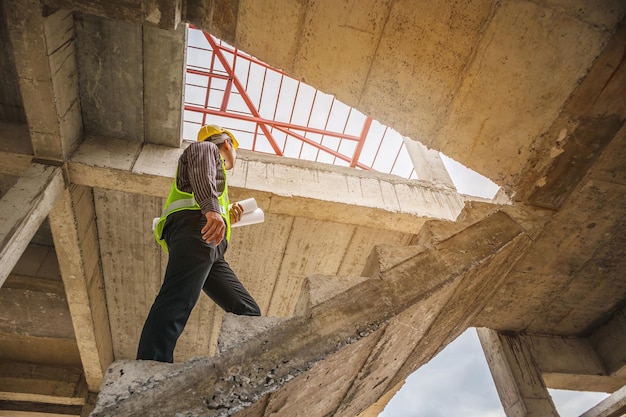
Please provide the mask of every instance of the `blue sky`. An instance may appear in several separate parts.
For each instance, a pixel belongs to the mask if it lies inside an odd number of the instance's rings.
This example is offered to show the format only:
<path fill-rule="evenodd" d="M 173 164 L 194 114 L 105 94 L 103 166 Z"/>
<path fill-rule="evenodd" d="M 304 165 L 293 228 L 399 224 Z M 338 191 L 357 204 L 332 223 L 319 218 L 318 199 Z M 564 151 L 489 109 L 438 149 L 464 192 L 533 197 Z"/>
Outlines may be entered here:
<path fill-rule="evenodd" d="M 449 345 L 433 359 L 408 377 L 404 386 L 390 401 L 379 417 L 447 417 L 452 416 L 475 417 L 505 417 L 498 395 L 475 330 L 470 328 Z M 561 417 L 576 417 L 596 404 L 608 395 L 603 393 L 589 393 L 549 390 Z"/>

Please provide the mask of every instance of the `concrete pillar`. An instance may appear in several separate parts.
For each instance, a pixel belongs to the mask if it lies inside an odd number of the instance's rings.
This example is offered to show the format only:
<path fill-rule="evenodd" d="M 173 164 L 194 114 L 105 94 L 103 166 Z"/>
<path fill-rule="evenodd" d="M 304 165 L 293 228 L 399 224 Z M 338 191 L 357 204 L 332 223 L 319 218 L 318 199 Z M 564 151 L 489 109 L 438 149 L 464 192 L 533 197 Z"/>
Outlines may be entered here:
<path fill-rule="evenodd" d="M 480 328 L 477 332 L 505 412 L 508 417 L 535 417 L 559 416 L 545 384 L 542 378 L 540 370 L 534 359 L 526 340 L 515 335 L 506 335 L 490 329 Z"/>
<path fill-rule="evenodd" d="M 403 138 L 407 150 L 412 161 L 414 168 L 419 179 L 433 183 L 447 186 L 456 189 L 438 152 L 427 148 L 419 142 L 406 137 Z"/>
<path fill-rule="evenodd" d="M 109 313 L 106 301 L 105 286 L 99 256 L 99 245 L 96 224 L 95 208 L 91 188 L 72 185 L 61 192 L 49 214 L 50 225 L 71 316 L 86 383 L 90 392 L 98 392 L 105 370 L 114 360 L 113 345 L 110 328 Z"/>
<path fill-rule="evenodd" d="M 17 70 L 20 90 L 29 127 L 34 155 L 40 158 L 62 161 L 67 160 L 78 144 L 82 134 L 81 109 L 78 90 L 78 74 L 75 53 L 73 15 L 71 11 L 61 9 L 44 16 L 39 1 L 31 0 L 20 1 L 12 0 L 6 3 L 7 22 Z"/>
<path fill-rule="evenodd" d="M 185 25 L 180 25 L 176 31 L 170 31 L 148 26 L 143 27 L 143 49 L 144 93 L 146 97 L 160 97 L 160 100 L 144 100 L 144 142 L 179 148 L 182 142 L 182 112 L 186 49 L 187 31 Z M 170 62 L 167 66 L 160 65 L 163 62 Z"/>

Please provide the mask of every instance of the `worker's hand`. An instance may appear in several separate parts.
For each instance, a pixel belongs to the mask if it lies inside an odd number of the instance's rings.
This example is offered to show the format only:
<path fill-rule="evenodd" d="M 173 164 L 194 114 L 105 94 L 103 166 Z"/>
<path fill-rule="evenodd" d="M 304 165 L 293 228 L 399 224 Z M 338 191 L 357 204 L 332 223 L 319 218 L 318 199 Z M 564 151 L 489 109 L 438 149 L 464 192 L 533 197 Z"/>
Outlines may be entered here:
<path fill-rule="evenodd" d="M 220 244 L 224 237 L 226 227 L 221 215 L 215 212 L 209 211 L 205 215 L 207 222 L 201 231 L 202 235 L 202 239 L 208 243 L 215 241 L 216 246 Z"/>
<path fill-rule="evenodd" d="M 230 220 L 230 224 L 238 223 L 236 222 L 240 221 L 244 211 L 242 206 L 238 203 L 233 203 L 229 212 Z"/>

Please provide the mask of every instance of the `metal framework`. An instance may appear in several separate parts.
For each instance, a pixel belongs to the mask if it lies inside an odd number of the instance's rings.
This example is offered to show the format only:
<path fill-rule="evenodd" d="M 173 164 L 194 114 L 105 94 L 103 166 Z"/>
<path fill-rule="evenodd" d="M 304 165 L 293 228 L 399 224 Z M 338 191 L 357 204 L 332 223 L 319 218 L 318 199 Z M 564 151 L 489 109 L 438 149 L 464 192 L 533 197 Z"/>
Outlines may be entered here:
<path fill-rule="evenodd" d="M 200 30 L 190 27 L 188 34 L 183 138 L 193 140 L 201 124 L 210 123 L 218 124 L 235 132 L 242 149 L 322 162 L 390 173 L 406 178 L 416 178 L 415 173 L 401 136 L 396 132 L 338 101 L 334 97 L 324 94 L 253 57 Z"/>

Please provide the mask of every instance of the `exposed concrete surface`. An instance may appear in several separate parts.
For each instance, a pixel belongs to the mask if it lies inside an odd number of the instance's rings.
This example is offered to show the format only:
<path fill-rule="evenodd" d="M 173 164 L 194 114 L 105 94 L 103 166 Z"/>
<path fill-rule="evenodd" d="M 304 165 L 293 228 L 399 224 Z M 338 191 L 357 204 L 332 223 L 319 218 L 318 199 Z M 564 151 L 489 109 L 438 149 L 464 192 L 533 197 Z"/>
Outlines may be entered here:
<path fill-rule="evenodd" d="M 224 313 L 223 322 L 221 328 L 220 337 L 218 340 L 217 353 L 220 354 L 249 339 L 261 334 L 262 333 L 286 320 L 286 318 L 258 317 L 252 317 L 238 316 L 231 313 Z"/>
<path fill-rule="evenodd" d="M 326 371 L 316 371 L 314 363 L 347 347 L 364 338 L 368 340 L 363 342 L 373 348 L 381 334 L 373 332 L 388 321 L 421 300 L 427 303 L 437 300 L 431 307 L 434 311 L 432 327 L 419 339 L 431 348 L 420 350 L 411 366 L 422 364 L 438 351 L 442 340 L 452 339 L 459 334 L 463 325 L 457 325 L 459 319 L 444 313 L 451 300 L 434 296 L 441 292 L 455 299 L 454 290 L 465 280 L 471 282 L 482 275 L 486 283 L 511 267 L 509 254 L 523 252 L 529 241 L 521 228 L 501 214 L 495 214 L 440 244 L 436 250 L 424 252 L 407 262 L 400 262 L 396 267 L 362 282 L 315 306 L 303 316 L 294 317 L 246 341 L 214 358 L 194 363 L 193 367 L 182 374 L 165 379 L 162 384 L 123 399 L 93 415 L 102 416 L 125 414 L 166 415 L 182 408 L 192 415 L 226 415 L 237 411 L 310 369 L 306 376 L 307 384 L 312 384 L 313 374 L 325 380 Z M 319 365 L 324 369 L 337 369 L 332 360 Z M 341 396 L 325 406 L 335 408 L 341 405 Z M 351 386 L 353 377 L 346 376 L 342 386 Z M 479 241 L 478 236 L 491 236 L 485 241 Z M 150 410 L 142 410 L 149 402 Z M 464 318 L 473 316 L 465 311 Z M 287 407 L 294 407 L 297 403 L 290 403 Z M 318 391 L 316 395 L 323 396 L 323 391 Z M 361 355 L 348 355 L 355 359 Z M 268 405 L 272 407 L 272 396 Z"/>
<path fill-rule="evenodd" d="M 52 308 L 72 324 L 74 337 L 60 318 L 8 309 L 0 330 L 0 375 L 7 375 L 0 385 L 0 410 L 87 416 L 110 363 L 114 364 L 97 413 L 122 409 L 168 414 L 237 412 L 240 417 L 288 415 L 304 405 L 314 415 L 357 415 L 398 388 L 409 374 L 433 357 L 468 326 L 483 326 L 527 341 L 546 386 L 616 389 L 625 376 L 624 323 L 626 250 L 626 126 L 625 3 L 621 0 L 518 0 L 454 2 L 390 0 L 291 2 L 274 1 L 144 0 L 140 1 L 0 0 L 0 195 L 24 201 L 1 227 L 9 237 L 0 249 L 18 254 L 0 292 L 2 299 L 20 300 L 27 311 Z M 255 335 L 243 342 L 243 327 L 221 331 L 225 315 L 204 297 L 197 305 L 177 346 L 175 366 L 132 363 L 141 326 L 160 283 L 167 260 L 148 232 L 151 219 L 159 213 L 182 148 L 180 140 L 184 27 L 188 21 L 352 106 L 427 147 L 429 153 L 441 151 L 503 186 L 496 203 L 469 201 L 440 179 L 437 160 L 423 157 L 430 182 L 404 180 L 243 152 L 231 178 L 233 200 L 254 197 L 267 214 L 265 223 L 236 230 L 229 249 L 229 261 L 276 326 L 254 323 Z M 57 169 L 64 182 L 53 207 L 29 202 L 17 185 L 33 163 Z M 19 218 L 51 212 L 28 242 L 21 242 Z M 615 415 L 623 398 L 612 396 L 611 405 L 599 407 L 596 415 Z M 505 247 L 490 246 L 494 240 L 507 241 L 505 229 L 521 234 Z M 550 352 L 555 346 L 566 353 L 556 362 Z M 215 357 L 220 338 L 229 347 Z M 489 262 L 471 260 L 480 250 Z"/>

